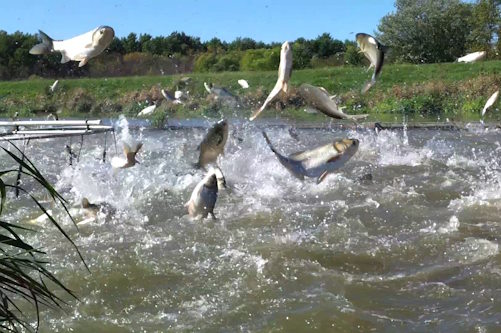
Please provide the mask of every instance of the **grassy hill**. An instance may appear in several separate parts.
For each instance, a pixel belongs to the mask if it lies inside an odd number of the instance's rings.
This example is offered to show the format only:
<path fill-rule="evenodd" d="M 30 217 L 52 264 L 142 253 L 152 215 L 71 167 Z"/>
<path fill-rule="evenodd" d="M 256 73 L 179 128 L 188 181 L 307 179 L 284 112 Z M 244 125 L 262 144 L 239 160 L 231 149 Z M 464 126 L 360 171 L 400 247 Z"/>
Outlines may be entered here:
<path fill-rule="evenodd" d="M 55 93 L 50 93 L 49 88 L 53 80 L 35 78 L 23 81 L 0 81 L 0 117 L 8 117 L 17 111 L 22 116 L 27 117 L 58 111 L 64 116 L 97 117 L 113 117 L 120 113 L 133 116 L 152 100 L 163 101 L 153 117 L 160 118 L 165 116 L 181 118 L 188 117 L 231 115 L 246 117 L 263 102 L 276 80 L 276 71 L 263 72 L 231 72 L 203 74 L 196 73 L 179 76 L 154 76 L 102 78 L 61 79 Z M 311 115 L 303 111 L 306 106 L 293 89 L 303 82 L 325 87 L 329 92 L 337 95 L 341 106 L 346 105 L 346 113 L 368 113 L 379 119 L 389 120 L 402 115 L 436 118 L 443 116 L 452 119 L 479 119 L 479 113 L 488 97 L 497 89 L 501 88 L 501 61 L 488 61 L 472 64 L 462 64 L 456 63 L 417 65 L 402 64 L 386 65 L 376 85 L 365 95 L 360 94 L 361 87 L 370 78 L 372 71 L 368 72 L 362 67 L 340 67 L 292 71 L 291 94 L 281 99 L 264 112 L 262 116 L 324 119 L 324 115 Z M 216 86 L 225 87 L 237 97 L 239 107 L 230 107 L 210 98 L 204 88 L 203 82 L 211 82 Z M 179 89 L 190 93 L 186 105 L 170 105 L 164 101 L 160 93 L 162 87 L 171 91 Z M 488 115 L 491 119 L 501 119 L 498 103 Z M 251 84 L 249 89 L 242 89 L 236 81 L 243 78 Z M 186 85 L 183 77 L 192 78 Z"/>

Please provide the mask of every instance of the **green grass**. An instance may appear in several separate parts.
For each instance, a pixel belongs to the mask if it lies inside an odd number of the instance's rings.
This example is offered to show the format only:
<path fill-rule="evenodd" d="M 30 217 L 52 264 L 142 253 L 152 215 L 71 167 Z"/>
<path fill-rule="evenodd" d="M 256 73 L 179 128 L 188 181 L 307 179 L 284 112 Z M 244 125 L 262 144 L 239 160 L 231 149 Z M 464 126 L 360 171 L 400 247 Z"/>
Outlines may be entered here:
<path fill-rule="evenodd" d="M 144 106 L 147 100 L 161 99 L 160 88 L 172 90 L 179 88 L 179 78 L 187 76 L 193 79 L 183 90 L 190 90 L 191 102 L 186 106 L 167 107 L 165 102 L 159 111 L 178 118 L 204 116 L 218 116 L 224 114 L 248 116 L 265 98 L 276 82 L 276 71 L 258 72 L 196 73 L 173 76 L 152 76 L 105 78 L 61 79 L 55 94 L 49 94 L 48 87 L 53 83 L 52 79 L 40 79 L 0 82 L 0 116 L 8 116 L 17 111 L 23 116 L 32 116 L 35 111 L 62 112 L 63 116 L 115 116 L 120 112 L 132 117 Z M 406 114 L 410 116 L 443 116 L 465 119 L 478 119 L 480 110 L 490 94 L 501 87 L 501 61 L 487 61 L 473 64 L 463 64 L 455 63 L 416 65 L 405 64 L 385 65 L 376 85 L 365 95 L 360 95 L 360 89 L 372 74 L 363 67 L 338 67 L 292 71 L 291 86 L 296 87 L 303 83 L 326 87 L 328 91 L 339 96 L 348 113 L 369 113 L 374 118 L 392 119 L 396 115 Z M 238 111 L 222 107 L 208 100 L 203 81 L 225 87 L 239 97 L 244 107 Z M 295 94 L 293 88 L 290 97 L 281 99 L 286 109 L 276 113 L 272 105 L 262 115 L 306 119 L 322 119 L 323 115 L 312 115 L 302 112 L 303 106 L 294 106 L 291 101 Z M 250 88 L 244 91 L 236 81 L 242 78 L 249 82 Z M 500 119 L 499 112 L 490 111 L 489 117 Z"/>

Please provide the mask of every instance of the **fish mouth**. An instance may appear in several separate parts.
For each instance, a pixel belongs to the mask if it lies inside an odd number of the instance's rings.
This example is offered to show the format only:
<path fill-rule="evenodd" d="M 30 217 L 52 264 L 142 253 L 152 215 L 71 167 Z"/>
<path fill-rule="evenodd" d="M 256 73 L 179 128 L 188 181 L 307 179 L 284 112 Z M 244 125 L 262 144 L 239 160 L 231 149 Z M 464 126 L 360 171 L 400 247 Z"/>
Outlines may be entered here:
<path fill-rule="evenodd" d="M 115 36 L 115 33 L 113 28 L 109 26 L 99 26 L 94 34 L 98 39 L 103 41 L 107 43 L 111 42 Z"/>

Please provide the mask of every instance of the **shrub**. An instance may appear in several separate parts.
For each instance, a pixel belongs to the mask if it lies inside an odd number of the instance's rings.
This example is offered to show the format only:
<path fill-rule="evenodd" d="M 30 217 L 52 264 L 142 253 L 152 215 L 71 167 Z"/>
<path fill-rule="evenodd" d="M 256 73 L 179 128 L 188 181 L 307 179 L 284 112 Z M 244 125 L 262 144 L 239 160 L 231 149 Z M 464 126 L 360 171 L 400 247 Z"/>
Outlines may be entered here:
<path fill-rule="evenodd" d="M 275 70 L 278 68 L 280 60 L 280 48 L 275 48 L 271 49 L 267 49 L 249 50 L 245 51 L 240 63 L 240 69 L 244 71 L 258 71 Z"/>

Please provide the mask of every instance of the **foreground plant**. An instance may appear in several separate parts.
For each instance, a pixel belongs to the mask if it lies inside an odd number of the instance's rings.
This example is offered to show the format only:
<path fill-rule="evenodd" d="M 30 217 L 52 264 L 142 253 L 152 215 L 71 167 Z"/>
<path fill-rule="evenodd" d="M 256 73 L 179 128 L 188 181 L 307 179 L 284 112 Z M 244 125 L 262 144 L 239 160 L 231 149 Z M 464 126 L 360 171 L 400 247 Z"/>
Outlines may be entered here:
<path fill-rule="evenodd" d="M 28 196 L 47 217 L 50 221 L 74 247 L 84 264 L 83 258 L 75 244 L 58 223 L 32 193 L 19 185 L 17 181 L 13 184 L 9 183 L 9 179 L 15 179 L 12 174 L 19 174 L 35 181 L 36 186 L 46 192 L 54 203 L 61 205 L 74 223 L 67 209 L 67 202 L 52 186 L 23 152 L 11 142 L 13 152 L 4 147 L 0 147 L 17 167 L 0 171 L 0 331 L 12 332 L 29 331 L 38 331 L 39 319 L 39 306 L 43 305 L 52 308 L 61 308 L 64 301 L 59 297 L 47 286 L 47 282 L 51 283 L 73 297 L 77 298 L 66 286 L 44 267 L 49 263 L 38 258 L 45 253 L 25 242 L 20 232 L 36 232 L 31 229 L 25 228 L 16 224 L 3 221 L 1 217 L 5 210 L 8 191 L 15 191 Z M 37 317 L 37 324 L 35 328 L 28 323 L 30 318 L 26 318 L 19 306 L 20 302 L 27 302 L 34 307 Z"/>

